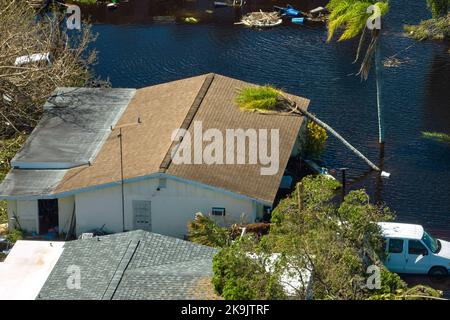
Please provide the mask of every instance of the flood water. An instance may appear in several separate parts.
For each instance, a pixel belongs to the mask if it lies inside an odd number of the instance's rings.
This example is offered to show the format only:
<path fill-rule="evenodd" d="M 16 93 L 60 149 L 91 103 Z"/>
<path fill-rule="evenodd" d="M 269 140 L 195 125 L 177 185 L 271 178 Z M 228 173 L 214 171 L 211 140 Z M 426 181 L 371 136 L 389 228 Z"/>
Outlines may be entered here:
<path fill-rule="evenodd" d="M 240 18 L 241 10 L 230 8 L 214 9 L 211 1 L 160 1 L 130 0 L 111 13 L 102 5 L 82 9 L 82 14 L 89 15 L 99 36 L 94 46 L 99 52 L 99 62 L 94 68 L 95 73 L 102 78 L 108 78 L 114 87 L 142 87 L 202 74 L 212 72 L 260 84 L 272 84 L 294 94 L 311 99 L 310 109 L 323 120 L 332 126 L 374 162 L 378 162 L 376 91 L 373 71 L 367 82 L 363 82 L 355 75 L 358 65 L 353 64 L 358 41 L 326 43 L 326 27 L 322 25 L 308 25 L 302 26 L 287 24 L 268 30 L 259 31 L 232 24 Z M 384 68 L 382 94 L 385 111 L 386 141 L 384 170 L 391 173 L 390 179 L 381 181 L 373 174 L 353 184 L 352 188 L 365 187 L 373 199 L 385 202 L 397 215 L 398 221 L 422 224 L 441 237 L 450 238 L 450 145 L 423 139 L 421 131 L 436 131 L 450 133 L 450 56 L 448 43 L 434 42 L 416 42 L 402 35 L 404 23 L 413 24 L 430 17 L 425 1 L 396 0 L 390 2 L 391 9 L 382 26 L 383 33 L 381 47 L 383 57 L 394 56 L 408 62 L 395 68 Z M 324 158 L 329 168 L 347 167 L 349 179 L 354 179 L 367 171 L 367 166 L 351 154 L 335 139 L 330 138 Z M 249 2 L 243 12 L 270 8 L 274 4 L 283 5 L 287 3 L 262 0 Z M 327 1 L 289 1 L 299 9 L 311 9 Z M 178 16 L 176 23 L 154 22 L 153 16 Z M 199 24 L 186 24 L 180 19 L 187 16 L 200 17 Z"/>

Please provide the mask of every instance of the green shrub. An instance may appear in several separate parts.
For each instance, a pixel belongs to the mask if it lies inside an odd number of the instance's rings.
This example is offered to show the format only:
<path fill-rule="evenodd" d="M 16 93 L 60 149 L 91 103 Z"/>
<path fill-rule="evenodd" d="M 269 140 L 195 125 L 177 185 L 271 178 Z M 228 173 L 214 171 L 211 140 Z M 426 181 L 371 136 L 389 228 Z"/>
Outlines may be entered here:
<path fill-rule="evenodd" d="M 408 36 L 420 41 L 427 40 L 441 40 L 450 39 L 450 18 L 446 17 L 439 18 L 434 18 L 422 21 L 421 21 L 419 25 L 405 25 L 404 28 Z"/>
<path fill-rule="evenodd" d="M 215 247 L 222 247 L 226 246 L 230 243 L 231 239 L 230 230 L 219 226 L 211 219 L 201 214 L 197 214 L 193 221 L 189 222 L 188 227 L 188 240 L 196 243 L 208 246 Z"/>
<path fill-rule="evenodd" d="M 22 240 L 23 238 L 23 231 L 22 231 L 18 229 L 14 229 L 8 233 L 5 237 L 9 242 L 14 243 L 19 240 Z"/>
<path fill-rule="evenodd" d="M 213 258 L 213 275 L 212 283 L 217 294 L 221 295 L 224 299 L 231 300 L 277 299 L 285 299 L 284 291 L 278 280 L 277 276 L 268 273 L 260 262 L 247 256 L 245 252 L 250 252 L 255 253 L 256 247 L 252 248 L 248 246 L 252 240 L 246 239 L 241 239 L 230 246 L 219 251 Z"/>
<path fill-rule="evenodd" d="M 3 224 L 8 222 L 7 206 L 7 202 L 4 200 L 0 200 L 0 224 Z"/>
<path fill-rule="evenodd" d="M 307 129 L 303 139 L 302 152 L 306 157 L 313 159 L 319 159 L 325 148 L 325 145 L 328 138 L 327 132 L 320 126 L 316 123 L 312 121 L 308 121 L 307 125 Z"/>

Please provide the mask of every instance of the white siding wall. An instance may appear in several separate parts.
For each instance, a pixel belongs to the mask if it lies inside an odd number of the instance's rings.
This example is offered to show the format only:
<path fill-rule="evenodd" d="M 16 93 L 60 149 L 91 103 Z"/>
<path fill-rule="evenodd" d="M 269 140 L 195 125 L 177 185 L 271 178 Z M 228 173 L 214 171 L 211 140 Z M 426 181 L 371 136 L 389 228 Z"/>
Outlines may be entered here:
<path fill-rule="evenodd" d="M 8 213 L 10 218 L 16 215 L 19 221 L 21 227 L 25 230 L 31 232 L 38 232 L 38 204 L 37 200 L 18 200 L 16 201 L 8 201 Z"/>
<path fill-rule="evenodd" d="M 16 227 L 14 226 L 12 218 L 15 216 L 13 215 L 17 215 L 17 201 L 15 200 L 9 200 L 8 199 L 7 204 L 8 223 L 9 230 L 12 230 Z"/>
<path fill-rule="evenodd" d="M 241 216 L 245 222 L 255 222 L 256 206 L 252 200 L 237 198 L 217 191 L 205 189 L 197 186 L 173 180 L 168 178 L 166 187 L 157 192 L 159 179 L 146 180 L 125 185 L 125 230 L 133 230 L 133 223 L 132 200 L 139 200 L 151 201 L 151 216 L 152 232 L 182 238 L 187 232 L 187 223 L 193 219 L 196 212 L 201 212 L 208 215 L 213 207 L 223 207 L 227 210 L 225 218 L 217 218 L 218 222 L 229 224 L 242 221 Z M 78 194 L 75 197 L 76 207 L 77 229 L 78 234 L 92 229 L 99 228 L 104 224 L 107 231 L 122 232 L 122 219 L 121 186 L 117 186 Z"/>
<path fill-rule="evenodd" d="M 67 197 L 58 199 L 58 211 L 59 209 L 58 217 L 59 229 L 60 233 L 67 233 L 67 232 L 70 227 L 71 220 L 74 209 L 75 202 L 75 198 L 74 196 L 71 196 Z"/>
<path fill-rule="evenodd" d="M 9 221 L 14 221 L 10 219 L 15 215 L 17 216 L 21 227 L 26 231 L 31 232 L 38 232 L 39 228 L 38 205 L 38 200 L 8 200 L 8 211 Z M 58 216 L 60 232 L 66 232 L 70 225 L 70 220 L 72 216 L 74 205 L 74 196 L 58 199 L 59 217 Z M 13 228 L 14 226 L 11 222 L 9 227 Z"/>

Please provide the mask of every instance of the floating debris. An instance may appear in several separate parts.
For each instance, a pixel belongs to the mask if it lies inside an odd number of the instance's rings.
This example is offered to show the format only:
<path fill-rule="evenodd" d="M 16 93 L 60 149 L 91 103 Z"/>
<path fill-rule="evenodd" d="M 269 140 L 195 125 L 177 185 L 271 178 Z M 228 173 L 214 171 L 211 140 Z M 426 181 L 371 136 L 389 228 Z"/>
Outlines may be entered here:
<path fill-rule="evenodd" d="M 112 2 L 107 4 L 106 7 L 111 10 L 117 9 L 118 8 L 118 4 L 116 0 L 115 2 L 114 0 Z"/>
<path fill-rule="evenodd" d="M 214 6 L 215 8 L 232 7 L 242 7 L 246 2 L 243 0 L 229 0 L 225 1 L 214 1 Z"/>
<path fill-rule="evenodd" d="M 234 24 L 243 24 L 250 27 L 264 28 L 269 27 L 273 27 L 281 24 L 282 20 L 279 12 L 264 12 L 260 10 L 260 12 L 252 12 L 242 17 L 241 21 Z"/>
<path fill-rule="evenodd" d="M 187 17 L 183 20 L 187 23 L 191 23 L 194 24 L 199 22 L 199 19 L 198 19 L 194 17 Z"/>
<path fill-rule="evenodd" d="M 327 12 L 326 8 L 320 6 L 316 8 L 309 11 L 310 14 L 312 15 L 316 15 L 325 14 Z"/>
<path fill-rule="evenodd" d="M 306 20 L 312 22 L 318 22 L 325 23 L 328 19 L 329 13 L 326 8 L 322 7 L 318 7 L 316 8 L 311 10 L 307 13 L 306 14 Z"/>
<path fill-rule="evenodd" d="M 287 5 L 287 7 L 285 7 L 273 6 L 274 9 L 278 11 L 283 15 L 281 16 L 292 17 L 299 17 L 302 13 L 301 11 L 296 9 L 291 5 Z"/>
<path fill-rule="evenodd" d="M 300 17 L 298 18 L 292 18 L 291 21 L 292 23 L 302 25 L 304 24 L 304 19 L 305 21 L 304 17 Z"/>
<path fill-rule="evenodd" d="M 408 62 L 408 59 L 402 60 L 395 57 L 389 57 L 385 59 L 384 58 L 383 63 L 384 67 L 388 68 L 399 67 L 399 66 Z"/>

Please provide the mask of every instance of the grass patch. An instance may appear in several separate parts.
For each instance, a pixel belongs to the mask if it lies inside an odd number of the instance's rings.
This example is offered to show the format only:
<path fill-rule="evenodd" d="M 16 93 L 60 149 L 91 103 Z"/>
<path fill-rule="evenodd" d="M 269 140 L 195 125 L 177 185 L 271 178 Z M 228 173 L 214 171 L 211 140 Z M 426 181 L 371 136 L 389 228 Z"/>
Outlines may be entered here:
<path fill-rule="evenodd" d="M 405 25 L 404 28 L 408 35 L 413 38 L 420 41 L 427 40 L 441 40 L 450 39 L 450 17 L 442 17 L 440 18 L 435 18 L 422 21 L 419 25 Z"/>
<path fill-rule="evenodd" d="M 434 140 L 434 141 L 450 143 L 450 135 L 448 134 L 437 132 L 432 132 L 424 131 L 426 132 L 422 132 L 422 137 L 428 139 Z"/>
<path fill-rule="evenodd" d="M 247 87 L 239 90 L 236 100 L 237 105 L 242 109 L 250 111 L 257 111 L 262 112 L 266 111 L 275 110 L 279 101 L 281 97 L 280 91 L 270 86 L 266 85 L 267 86 L 255 87 Z"/>

